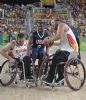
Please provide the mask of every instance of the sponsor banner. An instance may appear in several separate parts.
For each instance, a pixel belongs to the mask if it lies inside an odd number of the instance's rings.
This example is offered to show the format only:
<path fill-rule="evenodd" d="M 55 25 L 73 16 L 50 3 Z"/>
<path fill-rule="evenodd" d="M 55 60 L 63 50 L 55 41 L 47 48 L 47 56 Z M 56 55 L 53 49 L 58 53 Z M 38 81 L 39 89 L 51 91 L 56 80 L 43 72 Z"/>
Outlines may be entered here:
<path fill-rule="evenodd" d="M 44 18 L 56 17 L 60 16 L 63 17 L 67 17 L 69 15 L 65 14 L 52 14 L 40 13 L 35 13 L 34 12 L 33 17 L 43 18 L 46 17 Z"/>
<path fill-rule="evenodd" d="M 55 1 L 53 0 L 39 0 L 43 3 L 53 3 Z"/>

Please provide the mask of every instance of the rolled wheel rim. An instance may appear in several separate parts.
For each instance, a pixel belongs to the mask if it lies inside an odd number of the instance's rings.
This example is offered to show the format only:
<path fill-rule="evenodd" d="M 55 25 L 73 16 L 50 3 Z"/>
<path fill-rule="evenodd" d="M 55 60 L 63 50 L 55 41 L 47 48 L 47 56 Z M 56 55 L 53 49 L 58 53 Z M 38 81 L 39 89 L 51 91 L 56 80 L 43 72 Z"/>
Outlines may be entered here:
<path fill-rule="evenodd" d="M 73 58 L 69 60 L 66 64 L 64 70 L 64 74 L 66 82 L 69 87 L 70 88 L 75 91 L 76 91 L 80 90 L 83 86 L 85 82 L 85 68 L 83 64 L 79 59 Z"/>
<path fill-rule="evenodd" d="M 6 60 L 2 65 L 1 76 L 0 81 L 3 86 L 7 86 L 11 84 L 14 80 L 16 76 L 17 71 L 16 64 L 15 62 L 15 64 L 11 66 L 9 60 Z M 12 67 L 13 67 L 13 68 L 12 69 Z"/>

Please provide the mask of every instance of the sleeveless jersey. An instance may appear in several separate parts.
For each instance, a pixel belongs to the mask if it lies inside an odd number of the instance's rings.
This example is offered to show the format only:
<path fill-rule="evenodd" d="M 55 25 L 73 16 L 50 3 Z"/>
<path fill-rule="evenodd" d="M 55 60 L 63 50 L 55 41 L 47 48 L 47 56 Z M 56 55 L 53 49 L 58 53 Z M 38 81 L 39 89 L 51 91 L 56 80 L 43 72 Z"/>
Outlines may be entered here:
<path fill-rule="evenodd" d="M 22 58 L 26 56 L 28 51 L 28 46 L 27 48 L 28 42 L 29 41 L 25 40 L 23 45 L 21 46 L 18 45 L 15 40 L 13 41 L 15 46 L 14 47 L 12 51 L 14 58 L 17 58 L 22 57 Z"/>
<path fill-rule="evenodd" d="M 44 33 L 41 37 L 40 34 L 37 32 L 35 32 L 31 35 L 33 35 L 33 43 L 32 47 L 39 48 L 44 48 L 45 47 L 43 41 L 47 36 L 48 38 L 48 33 Z"/>
<path fill-rule="evenodd" d="M 61 38 L 60 43 L 60 50 L 62 50 L 67 51 L 71 53 L 71 52 L 75 52 L 78 53 L 78 45 L 74 34 L 68 25 L 65 26 L 69 29 L 65 32 L 64 32 Z"/>

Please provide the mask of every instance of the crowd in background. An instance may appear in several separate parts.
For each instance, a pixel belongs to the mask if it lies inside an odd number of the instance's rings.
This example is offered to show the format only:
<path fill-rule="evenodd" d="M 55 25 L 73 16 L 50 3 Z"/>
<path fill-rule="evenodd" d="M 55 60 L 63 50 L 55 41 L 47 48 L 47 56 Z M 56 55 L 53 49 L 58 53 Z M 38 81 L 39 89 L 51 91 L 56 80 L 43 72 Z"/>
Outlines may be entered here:
<path fill-rule="evenodd" d="M 70 6 L 68 6 L 71 11 L 72 14 L 74 18 L 83 17 L 81 18 L 86 18 L 86 3 L 82 3 L 78 2 L 74 1 L 76 2 L 70 2 L 66 3 Z"/>
<path fill-rule="evenodd" d="M 25 26 L 24 28 L 25 24 L 25 17 L 26 13 L 25 15 L 25 11 L 24 7 L 25 9 L 24 5 L 21 6 L 17 5 L 13 6 L 8 4 L 0 4 L 0 34 L 8 34 L 8 41 L 11 41 L 9 40 L 16 37 L 16 34 L 21 33 L 25 31 Z"/>
<path fill-rule="evenodd" d="M 25 10 L 26 12 L 25 7 L 24 5 L 19 6 L 21 5 L 14 5 L 14 6 L 7 4 L 0 4 L 0 9 L 4 9 L 4 14 L 6 15 L 3 15 L 7 18 L 24 18 L 25 16 Z"/>
<path fill-rule="evenodd" d="M 24 28 L 25 22 L 26 14 L 28 6 L 28 3 L 25 7 L 25 5 L 12 5 L 14 6 L 7 4 L 0 4 L 0 34 L 4 33 L 10 35 L 8 36 L 12 36 L 9 34 L 16 34 L 20 33 L 25 32 L 25 26 Z M 64 3 L 64 7 L 70 11 L 73 18 L 75 20 L 79 19 L 78 21 L 79 25 L 86 26 L 86 20 L 85 22 L 86 18 L 86 5 L 85 3 L 81 4 L 78 2 L 70 2 L 66 3 L 67 5 L 66 7 Z M 86 28 L 83 28 L 82 26 L 83 33 L 86 34 Z M 2 14 L 4 13 L 4 18 L 7 18 L 8 20 L 3 19 L 2 16 L 3 16 Z M 46 26 L 44 27 L 47 27 L 47 23 Z M 4 12 L 3 11 L 4 9 Z"/>

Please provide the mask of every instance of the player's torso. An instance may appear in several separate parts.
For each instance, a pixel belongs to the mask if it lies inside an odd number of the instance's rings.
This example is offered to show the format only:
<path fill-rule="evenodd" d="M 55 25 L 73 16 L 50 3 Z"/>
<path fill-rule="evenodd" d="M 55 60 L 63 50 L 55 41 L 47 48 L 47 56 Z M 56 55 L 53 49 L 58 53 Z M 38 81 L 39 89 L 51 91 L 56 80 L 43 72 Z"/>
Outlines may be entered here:
<path fill-rule="evenodd" d="M 13 54 L 15 58 L 19 58 L 20 56 L 25 57 L 27 54 L 28 50 L 27 45 L 27 41 L 24 41 L 24 44 L 21 46 L 19 46 L 15 41 L 15 45 L 12 51 Z"/>
<path fill-rule="evenodd" d="M 35 32 L 33 35 L 33 47 L 37 47 L 44 48 L 44 41 L 43 43 L 44 38 L 48 37 L 47 36 L 46 32 L 45 34 L 44 32 L 41 36 L 38 32 Z"/>
<path fill-rule="evenodd" d="M 76 41 L 76 39 L 73 32 L 72 31 L 68 25 L 67 28 L 68 26 L 68 30 L 62 34 L 64 35 L 62 36 L 60 41 L 61 45 L 61 47 L 60 45 L 61 50 L 65 50 L 69 52 L 74 52 L 74 50 L 71 46 L 69 42 L 70 39 L 71 43 L 74 43 L 76 44 L 77 48 L 76 47 L 76 52 L 78 52 L 78 45 Z M 71 38 L 72 36 L 72 40 Z M 73 41 L 74 42 L 72 42 L 72 41 Z"/>

